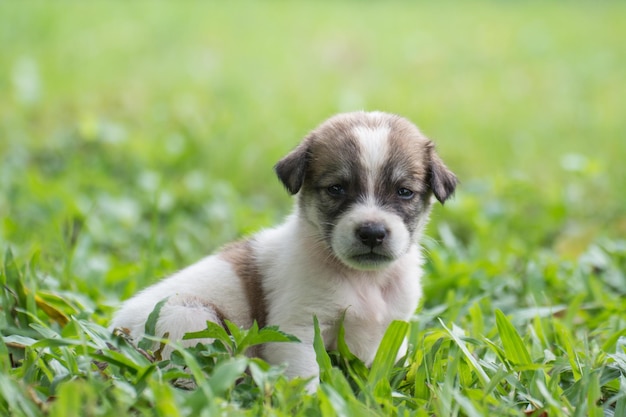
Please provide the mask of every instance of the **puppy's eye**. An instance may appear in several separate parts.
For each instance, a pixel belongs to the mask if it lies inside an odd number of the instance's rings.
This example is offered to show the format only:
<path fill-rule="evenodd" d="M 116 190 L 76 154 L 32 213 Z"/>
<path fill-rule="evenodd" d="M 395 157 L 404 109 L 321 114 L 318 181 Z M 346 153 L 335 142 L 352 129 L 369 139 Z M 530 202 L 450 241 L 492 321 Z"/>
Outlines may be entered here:
<path fill-rule="evenodd" d="M 406 188 L 402 187 L 397 190 L 397 195 L 402 199 L 410 199 L 414 196 L 414 192 Z"/>
<path fill-rule="evenodd" d="M 338 184 L 334 184 L 327 188 L 327 192 L 332 196 L 338 197 L 341 196 L 345 195 L 346 192 L 343 186 Z"/>

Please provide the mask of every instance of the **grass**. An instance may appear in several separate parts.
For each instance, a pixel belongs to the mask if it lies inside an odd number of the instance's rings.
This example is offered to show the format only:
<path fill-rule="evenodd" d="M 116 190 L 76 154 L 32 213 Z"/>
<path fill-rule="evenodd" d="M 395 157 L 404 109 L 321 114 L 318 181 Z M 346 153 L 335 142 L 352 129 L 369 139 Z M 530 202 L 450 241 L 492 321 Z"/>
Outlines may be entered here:
<path fill-rule="evenodd" d="M 454 2 L 423 4 L 396 2 L 291 3 L 287 2 L 210 4 L 0 3 L 0 251 L 4 254 L 0 268 L 0 414 L 14 416 L 211 415 L 578 416 L 626 416 L 626 170 L 624 53 L 626 9 L 622 3 Z M 411 322 L 392 325 L 370 370 L 340 344 L 338 353 L 317 349 L 323 383 L 315 395 L 306 394 L 303 381 L 286 381 L 280 369 L 241 355 L 252 343 L 286 338 L 276 329 L 244 329 L 209 346 L 175 350 L 174 363 L 188 368 L 198 388 L 187 391 L 181 372 L 105 330 L 116 304 L 157 279 L 200 258 L 226 242 L 281 220 L 291 205 L 270 167 L 316 124 L 335 112 L 362 108 L 387 110 L 405 115 L 436 141 L 441 156 L 463 181 L 454 200 L 435 210 L 424 246 L 427 256 L 424 302 Z M 409 336 L 410 348 L 404 362 L 389 363 L 402 336 Z"/>

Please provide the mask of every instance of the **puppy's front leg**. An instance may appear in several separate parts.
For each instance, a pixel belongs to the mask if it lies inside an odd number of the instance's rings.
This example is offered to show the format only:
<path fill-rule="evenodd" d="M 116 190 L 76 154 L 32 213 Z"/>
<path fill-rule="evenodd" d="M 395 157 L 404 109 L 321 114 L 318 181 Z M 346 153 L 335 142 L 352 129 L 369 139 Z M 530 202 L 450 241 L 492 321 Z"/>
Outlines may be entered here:
<path fill-rule="evenodd" d="M 287 377 L 292 378 L 297 377 L 306 378 L 313 378 L 307 385 L 307 389 L 310 393 L 315 392 L 319 383 L 319 367 L 317 363 L 315 351 L 313 345 L 312 328 L 308 328 L 304 331 L 283 330 L 299 338 L 301 342 L 269 343 L 263 346 L 263 358 L 269 363 L 275 365 L 287 364 L 287 368 L 285 373 Z"/>

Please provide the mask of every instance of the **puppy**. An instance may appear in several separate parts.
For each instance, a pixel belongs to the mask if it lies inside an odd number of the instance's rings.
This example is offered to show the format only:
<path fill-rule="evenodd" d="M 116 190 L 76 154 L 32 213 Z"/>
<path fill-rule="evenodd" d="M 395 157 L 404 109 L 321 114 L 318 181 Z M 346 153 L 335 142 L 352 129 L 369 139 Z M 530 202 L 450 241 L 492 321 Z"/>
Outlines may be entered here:
<path fill-rule="evenodd" d="M 339 319 L 344 316 L 345 340 L 352 352 L 368 364 L 372 361 L 384 332 L 391 320 L 408 320 L 416 309 L 421 295 L 422 258 L 419 243 L 435 197 L 442 205 L 454 192 L 458 180 L 435 152 L 434 145 L 409 121 L 399 116 L 378 112 L 355 112 L 334 116 L 309 133 L 297 147 L 276 164 L 275 171 L 288 192 L 297 197 L 294 211 L 283 224 L 235 243 L 144 290 L 125 302 L 112 321 L 112 327 L 127 329 L 134 340 L 142 339 L 147 318 L 159 301 L 167 298 L 156 324 L 157 336 L 168 334 L 170 339 L 179 341 L 185 333 L 205 329 L 207 320 L 222 324 L 226 318 L 242 327 L 250 327 L 255 319 L 259 326 L 276 325 L 283 331 L 299 338 L 300 343 L 278 343 L 262 346 L 257 354 L 272 364 L 287 364 L 286 373 L 289 377 L 312 377 L 309 389 L 315 389 L 319 372 L 313 347 L 314 330 L 313 315 L 317 316 L 325 346 L 330 349 L 335 348 Z M 199 340 L 188 340 L 186 345 L 195 345 Z"/>

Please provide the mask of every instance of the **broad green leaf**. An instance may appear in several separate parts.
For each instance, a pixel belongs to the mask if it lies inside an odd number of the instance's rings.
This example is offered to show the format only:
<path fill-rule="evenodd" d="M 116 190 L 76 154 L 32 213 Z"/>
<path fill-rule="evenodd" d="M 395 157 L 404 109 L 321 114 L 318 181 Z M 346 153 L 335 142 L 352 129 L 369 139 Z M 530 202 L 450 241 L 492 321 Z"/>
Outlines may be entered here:
<path fill-rule="evenodd" d="M 234 343 L 230 336 L 224 328 L 220 325 L 210 321 L 206 321 L 206 329 L 200 331 L 187 333 L 183 336 L 183 340 L 200 339 L 216 339 L 221 341 L 233 351 L 235 347 L 233 345 Z"/>
<path fill-rule="evenodd" d="M 267 392 L 269 389 L 269 384 L 270 384 L 268 376 L 269 365 L 265 362 L 257 358 L 251 358 L 248 365 L 249 372 L 254 382 L 263 392 Z"/>
<path fill-rule="evenodd" d="M 157 368 L 157 363 L 153 363 L 148 366 L 141 368 L 138 372 L 134 381 L 135 388 L 139 393 L 145 389 L 148 383 L 150 377 L 154 372 Z"/>
<path fill-rule="evenodd" d="M 619 379 L 619 383 L 620 391 L 622 395 L 617 401 L 615 405 L 615 416 L 626 416 L 626 394 L 626 380 L 626 376 L 621 375 Z"/>
<path fill-rule="evenodd" d="M 422 363 L 418 364 L 414 363 L 412 366 L 411 370 L 414 380 L 414 393 L 415 397 L 421 399 L 426 400 L 429 398 L 428 377 L 426 364 Z"/>
<path fill-rule="evenodd" d="M 0 411 L 2 411 L 3 406 L 6 404 L 11 412 L 10 413 L 2 414 L 7 416 L 42 417 L 46 414 L 38 407 L 29 394 L 22 390 L 20 385 L 8 374 L 0 372 Z"/>
<path fill-rule="evenodd" d="M 12 415 L 30 417 L 36 417 L 43 416 L 43 414 L 24 391 L 21 384 L 18 384 L 7 374 L 0 373 L 0 405 L 5 401 L 12 413 L 7 415 Z"/>
<path fill-rule="evenodd" d="M 128 370 L 133 374 L 138 374 L 141 369 L 150 365 L 150 363 L 145 357 L 143 363 L 137 363 L 127 356 L 122 353 L 110 350 L 100 353 L 97 352 L 90 355 L 93 359 L 101 361 L 105 363 L 121 367 Z"/>
<path fill-rule="evenodd" d="M 386 330 L 373 361 L 368 378 L 368 384 L 373 387 L 383 378 L 388 378 L 392 368 L 396 361 L 397 355 L 403 343 L 409 328 L 409 323 L 402 321 L 393 321 Z"/>
<path fill-rule="evenodd" d="M 34 348 L 53 347 L 74 346 L 82 346 L 83 342 L 79 340 L 64 338 L 57 337 L 55 338 L 41 339 L 31 346 Z"/>
<path fill-rule="evenodd" d="M 581 365 L 579 361 L 577 353 L 575 349 L 576 344 L 574 341 L 574 335 L 570 332 L 572 331 L 560 322 L 554 322 L 554 325 L 560 346 L 566 351 L 566 359 L 570 362 L 572 373 L 573 371 L 575 379 L 580 379 L 582 375 Z"/>
<path fill-rule="evenodd" d="M 481 335 L 485 333 L 484 326 L 485 321 L 484 319 L 480 303 L 476 302 L 471 305 L 469 312 L 471 319 L 473 334 L 477 335 Z"/>
<path fill-rule="evenodd" d="M 602 346 L 603 351 L 608 352 L 614 350 L 620 340 L 626 340 L 626 328 L 616 331 L 608 337 L 605 342 Z"/>
<path fill-rule="evenodd" d="M 464 396 L 457 389 L 453 389 L 452 394 L 455 400 L 461 407 L 465 412 L 468 417 L 483 417 L 485 416 L 484 412 L 480 412 L 478 408 L 477 409 L 477 404 L 473 403 L 470 399 Z"/>
<path fill-rule="evenodd" d="M 324 384 L 318 391 L 318 396 L 320 403 L 320 407 L 322 412 L 322 416 L 326 417 L 330 416 L 347 417 L 352 417 L 347 401 L 336 391 L 328 384 Z"/>
<path fill-rule="evenodd" d="M 344 309 L 340 318 L 339 317 L 337 336 L 337 349 L 343 358 L 350 361 L 357 358 L 350 350 L 346 343 L 345 338 L 345 328 L 344 324 L 346 312 Z"/>
<path fill-rule="evenodd" d="M 373 388 L 373 392 L 376 403 L 384 407 L 385 406 L 390 407 L 392 403 L 392 391 L 389 379 L 385 378 L 380 378 Z"/>
<path fill-rule="evenodd" d="M 158 320 L 161 310 L 167 301 L 169 297 L 161 300 L 157 303 L 152 311 L 149 315 L 144 328 L 145 335 L 152 336 L 158 336 L 162 337 L 165 335 L 156 335 L 156 328 Z M 153 341 L 148 339 L 144 337 L 139 341 L 138 346 L 140 349 L 149 350 L 153 345 Z"/>
<path fill-rule="evenodd" d="M 586 396 L 587 407 L 588 417 L 604 417 L 604 412 L 600 404 L 603 398 L 599 381 L 599 372 L 591 372 L 587 371 L 583 377 L 583 378 L 587 379 Z"/>
<path fill-rule="evenodd" d="M 16 287 L 21 283 L 22 279 L 21 274 L 17 266 L 11 249 L 7 248 L 5 252 L 4 263 L 4 273 L 2 274 L 3 280 L 2 284 L 11 287 Z"/>
<path fill-rule="evenodd" d="M 59 325 L 64 326 L 69 322 L 69 319 L 65 313 L 58 309 L 54 306 L 50 304 L 39 295 L 35 293 L 35 301 L 38 307 L 46 313 L 50 319 L 56 321 Z"/>
<path fill-rule="evenodd" d="M 340 320 L 337 337 L 337 349 L 341 358 L 344 362 L 348 373 L 359 386 L 362 389 L 364 389 L 364 385 L 368 378 L 369 370 L 362 360 L 351 352 L 345 340 L 345 325 L 344 327 L 345 310 Z"/>
<path fill-rule="evenodd" d="M 38 323 L 32 323 L 28 326 L 35 330 L 42 336 L 45 338 L 49 338 L 50 339 L 55 338 L 59 338 L 60 336 L 58 333 L 50 328 Z"/>
<path fill-rule="evenodd" d="M 287 342 L 299 342 L 298 338 L 280 331 L 277 326 L 270 326 L 259 329 L 255 321 L 253 326 L 249 329 L 244 331 L 245 335 L 237 346 L 237 354 L 243 354 L 250 347 L 266 343 Z"/>
<path fill-rule="evenodd" d="M 528 385 L 530 385 L 529 389 L 531 392 L 535 390 L 538 391 L 539 395 L 535 394 L 541 399 L 544 404 L 558 410 L 561 405 L 557 399 L 557 398 L 561 397 L 560 393 L 555 393 L 551 392 L 545 382 L 546 375 L 542 371 L 534 372 L 532 379 Z"/>
<path fill-rule="evenodd" d="M 11 249 L 8 247 L 5 253 L 3 273 L 2 276 L 6 286 L 11 293 L 11 297 L 3 298 L 3 307 L 6 312 L 11 311 L 12 307 L 15 307 L 15 311 L 33 314 L 34 312 L 28 309 L 29 303 L 28 301 L 27 290 L 24 285 L 24 278 L 16 263 Z M 27 327 L 29 323 L 27 314 L 18 314 L 19 326 L 23 328 Z"/>
<path fill-rule="evenodd" d="M 188 415 L 176 404 L 178 403 L 175 395 L 176 391 L 170 384 L 164 384 L 158 381 L 150 381 L 150 390 L 153 391 L 155 400 L 151 411 L 155 416 L 180 417 Z M 205 401 L 209 401 L 209 398 L 205 398 Z"/>
<path fill-rule="evenodd" d="M 332 368 L 330 374 L 330 380 L 328 381 L 333 388 L 339 394 L 345 399 L 354 400 L 356 399 L 353 392 L 349 382 L 343 372 L 338 368 Z"/>
<path fill-rule="evenodd" d="M 217 396 L 223 396 L 226 392 L 228 390 L 233 387 L 237 379 L 241 378 L 248 364 L 248 358 L 244 357 L 235 357 L 223 362 L 219 363 L 215 368 L 212 373 L 209 380 L 209 384 L 213 393 Z"/>
<path fill-rule="evenodd" d="M 6 337 L 0 337 L 0 373 L 8 373 L 11 368 L 12 368 L 12 364 L 13 358 L 11 358 L 10 353 L 9 347 L 6 343 Z M 27 345 L 20 343 L 11 344 L 11 348 L 17 348 L 22 349 L 29 345 Z"/>
<path fill-rule="evenodd" d="M 522 339 L 515 328 L 501 310 L 496 310 L 495 312 L 497 328 L 506 354 L 506 358 L 513 364 L 525 366 L 533 364 L 531 357 Z"/>
<path fill-rule="evenodd" d="M 236 349 L 235 353 L 237 354 L 245 352 L 248 347 L 251 340 L 258 335 L 259 331 L 258 322 L 254 320 L 251 327 L 245 330 L 241 329 L 235 324 L 231 322 L 225 323 L 230 332 L 230 326 L 237 327 L 237 331 L 236 336 L 231 333 L 233 339 L 235 343 Z"/>
<path fill-rule="evenodd" d="M 243 340 L 244 336 L 243 332 L 242 331 L 239 327 L 239 326 L 232 322 L 228 320 L 224 320 L 224 323 L 235 345 L 235 347 Z M 258 325 L 255 320 L 252 327 L 256 327 L 258 330 Z"/>
<path fill-rule="evenodd" d="M 198 388 L 206 398 L 208 402 L 215 397 L 210 385 L 207 382 L 207 377 L 202 368 L 194 356 L 192 355 L 178 343 L 171 344 L 175 351 L 182 356 L 185 366 L 190 373 L 198 387 Z"/>
<path fill-rule="evenodd" d="M 7 344 L 7 345 L 11 345 L 16 347 L 23 348 L 31 346 L 39 341 L 39 340 L 19 335 L 10 335 L 8 336 L 3 336 L 2 338 L 3 342 Z"/>
<path fill-rule="evenodd" d="M 90 341 L 94 344 L 100 349 L 106 349 L 111 335 L 109 330 L 94 323 L 84 320 L 78 320 L 72 317 L 72 321 L 76 324 L 82 333 L 88 337 Z"/>
<path fill-rule="evenodd" d="M 314 316 L 314 342 L 313 344 L 316 355 L 316 359 L 318 364 L 320 368 L 320 378 L 324 381 L 329 379 L 332 366 L 330 358 L 326 350 L 324 342 L 321 334 L 318 320 L 316 316 Z"/>
<path fill-rule="evenodd" d="M 258 334 L 251 340 L 250 345 L 251 346 L 258 344 L 272 342 L 300 342 L 300 340 L 295 336 L 286 333 L 279 330 L 279 328 L 275 326 L 271 326 L 269 327 L 265 327 L 260 329 Z"/>

